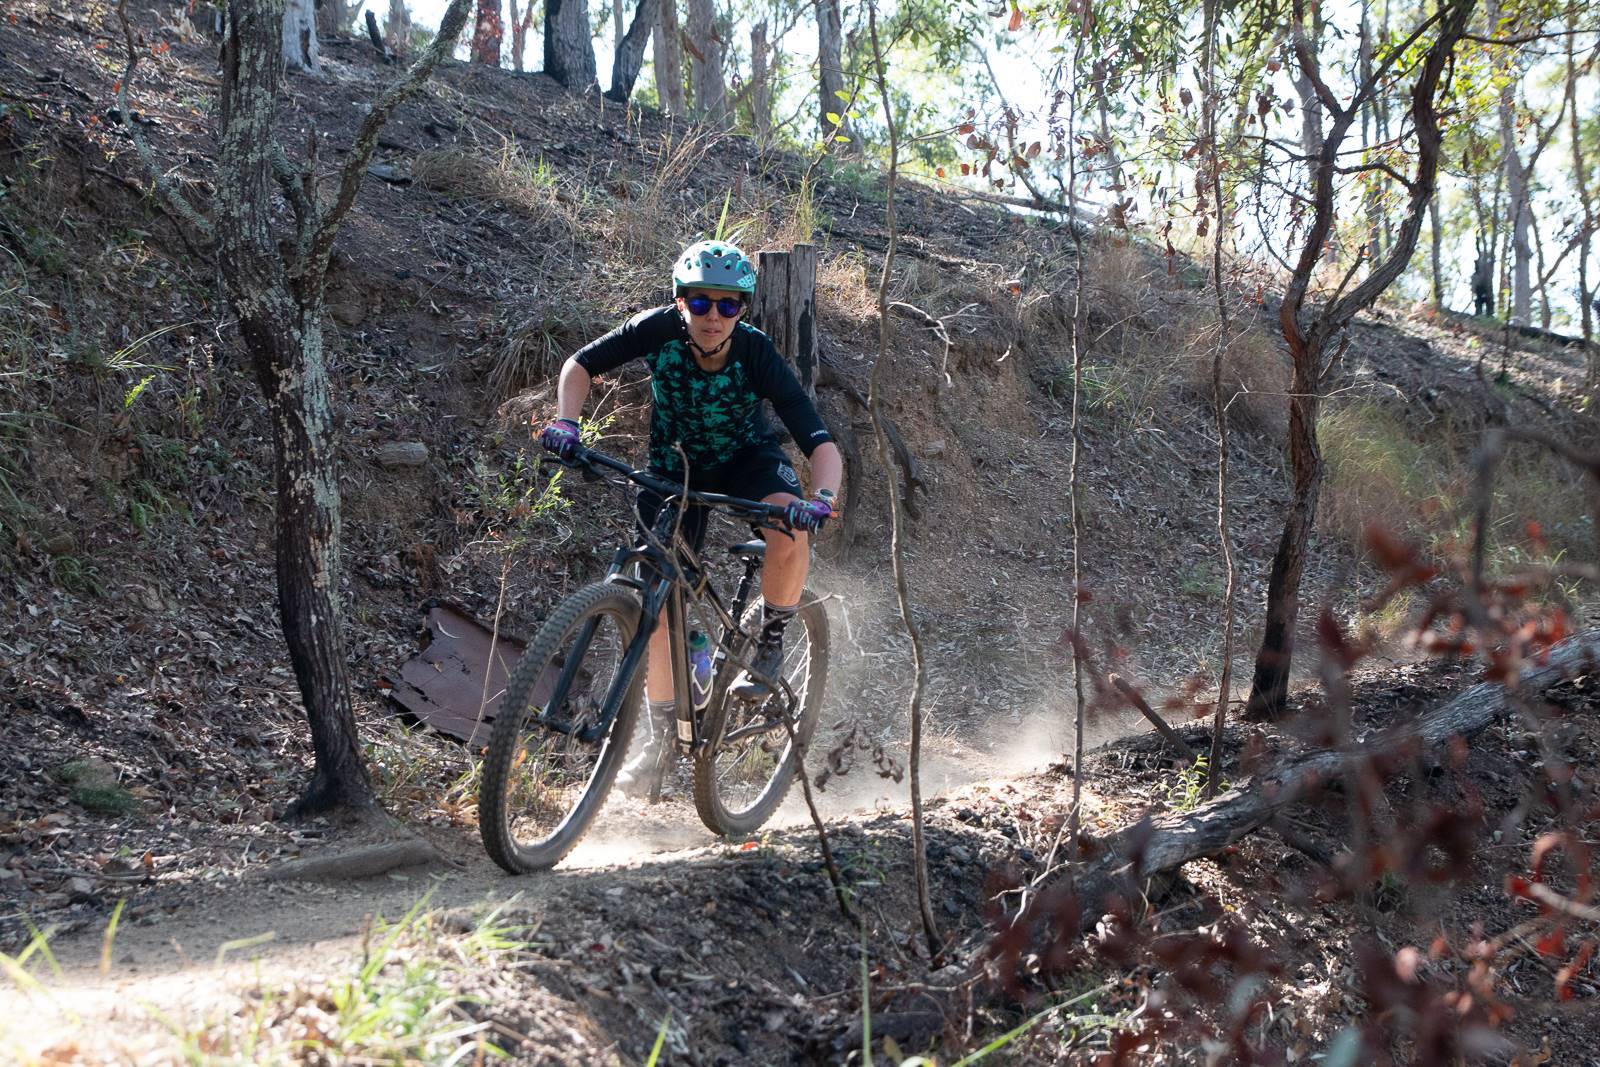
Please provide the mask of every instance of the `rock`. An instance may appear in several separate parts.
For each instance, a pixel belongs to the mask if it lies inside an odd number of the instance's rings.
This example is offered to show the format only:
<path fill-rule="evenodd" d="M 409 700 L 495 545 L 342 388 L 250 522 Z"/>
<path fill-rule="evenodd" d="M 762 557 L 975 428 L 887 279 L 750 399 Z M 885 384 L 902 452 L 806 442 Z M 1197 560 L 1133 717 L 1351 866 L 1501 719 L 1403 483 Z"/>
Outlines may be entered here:
<path fill-rule="evenodd" d="M 60 557 L 71 554 L 77 548 L 74 536 L 68 532 L 62 532 L 51 537 L 43 543 L 44 550 L 52 556 Z"/>
<path fill-rule="evenodd" d="M 399 185 L 410 184 L 413 180 L 411 175 L 389 164 L 378 163 L 368 166 L 367 173 L 371 176 L 390 183 Z"/>
<path fill-rule="evenodd" d="M 924 449 L 923 452 L 926 457 L 933 458 L 939 457 L 945 454 L 947 446 L 945 440 L 935 440 L 928 443 Z"/>
<path fill-rule="evenodd" d="M 381 447 L 376 455 L 377 462 L 385 468 L 392 469 L 423 466 L 429 460 L 429 452 L 425 444 L 418 442 L 391 442 Z"/>
<path fill-rule="evenodd" d="M 350 328 L 358 327 L 365 319 L 367 315 L 367 308 L 363 303 L 352 300 L 331 304 L 328 310 L 332 318 L 341 325 Z"/>

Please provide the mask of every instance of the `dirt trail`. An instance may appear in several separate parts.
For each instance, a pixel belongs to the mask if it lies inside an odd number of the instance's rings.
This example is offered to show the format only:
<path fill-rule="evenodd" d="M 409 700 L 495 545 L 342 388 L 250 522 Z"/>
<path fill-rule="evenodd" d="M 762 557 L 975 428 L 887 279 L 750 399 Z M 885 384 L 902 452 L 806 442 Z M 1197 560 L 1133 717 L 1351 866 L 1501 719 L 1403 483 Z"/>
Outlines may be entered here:
<path fill-rule="evenodd" d="M 703 827 L 681 789 L 657 808 L 614 796 L 573 854 L 554 872 L 513 879 L 488 860 L 473 828 L 422 828 L 444 861 L 350 882 L 267 882 L 258 876 L 267 865 L 208 881 L 200 892 L 174 885 L 171 909 L 118 928 L 105 966 L 105 923 L 91 923 L 49 942 L 56 968 L 34 967 L 37 985 L 5 983 L 0 992 L 0 1051 L 28 1063 L 69 1037 L 77 1055 L 119 1061 L 170 1054 L 174 1038 L 237 1011 L 264 993 L 344 978 L 358 970 L 374 915 L 394 923 L 425 897 L 427 909 L 482 915 L 502 904 L 538 915 L 557 894 L 634 896 L 663 874 L 675 879 L 730 852 Z M 936 745 L 927 774 L 931 795 L 968 785 L 984 772 L 1015 771 L 1047 762 L 1061 748 L 1039 743 L 1054 732 L 1044 725 L 1019 731 L 1013 750 L 980 759 L 950 743 Z M 818 799 L 830 821 L 861 813 L 896 812 L 905 807 L 904 787 L 860 772 L 835 781 Z M 801 850 L 811 849 L 809 818 L 797 788 L 769 824 L 768 833 L 801 842 Z M 377 838 L 373 832 L 358 828 L 333 834 L 306 857 L 347 851 Z"/>

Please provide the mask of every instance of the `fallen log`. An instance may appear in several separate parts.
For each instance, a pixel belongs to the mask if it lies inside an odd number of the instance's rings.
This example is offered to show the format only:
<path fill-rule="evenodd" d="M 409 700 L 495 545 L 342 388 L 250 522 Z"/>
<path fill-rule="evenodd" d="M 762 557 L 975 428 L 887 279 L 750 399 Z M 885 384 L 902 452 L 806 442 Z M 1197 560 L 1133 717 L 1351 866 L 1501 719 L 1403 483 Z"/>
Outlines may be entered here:
<path fill-rule="evenodd" d="M 1217 854 L 1328 782 L 1337 780 L 1381 754 L 1390 754 L 1412 745 L 1434 750 L 1456 737 L 1467 738 L 1493 723 L 1508 709 L 1504 686 L 1496 681 L 1477 684 L 1407 727 L 1375 731 L 1343 751 L 1321 750 L 1291 758 L 1246 780 L 1189 813 L 1143 820 L 1111 837 L 1104 855 L 1079 869 L 1071 879 L 1061 878 L 1035 897 L 1017 922 L 1026 926 L 1039 923 L 1059 931 L 1060 916 L 1076 914 L 1080 933 L 1092 929 L 1113 899 L 1138 900 L 1151 880 L 1174 872 L 1189 861 Z M 1554 645 L 1543 663 L 1526 669 L 1516 683 L 1519 693 L 1532 696 L 1580 673 L 1600 668 L 1600 629 L 1590 629 Z"/>

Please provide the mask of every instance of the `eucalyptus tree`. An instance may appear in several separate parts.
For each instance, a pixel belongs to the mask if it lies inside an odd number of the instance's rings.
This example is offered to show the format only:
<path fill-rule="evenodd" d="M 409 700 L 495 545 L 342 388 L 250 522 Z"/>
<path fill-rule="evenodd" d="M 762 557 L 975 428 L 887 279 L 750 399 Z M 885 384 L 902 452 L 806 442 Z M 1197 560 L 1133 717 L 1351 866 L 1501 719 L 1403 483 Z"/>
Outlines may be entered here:
<path fill-rule="evenodd" d="M 677 0 L 660 0 L 658 19 L 652 36 L 654 56 L 654 74 L 659 106 L 671 116 L 680 117 L 684 114 L 686 105 L 682 59 L 680 24 Z"/>
<path fill-rule="evenodd" d="M 566 89 L 581 92 L 586 91 L 597 84 L 597 67 L 590 27 L 587 0 L 545 0 L 544 31 L 544 71 Z"/>
<path fill-rule="evenodd" d="M 830 143 L 842 137 L 850 154 L 859 154 L 862 147 L 848 116 L 850 94 L 847 90 L 842 55 L 842 20 L 839 0 L 814 0 L 815 17 L 818 31 L 818 117 L 819 131 L 823 140 Z"/>
<path fill-rule="evenodd" d="M 1326 53 L 1315 46 L 1306 0 L 1292 0 L 1289 41 L 1296 65 L 1295 86 L 1308 85 L 1320 106 L 1301 109 L 1302 144 L 1318 151 L 1291 156 L 1293 176 L 1286 190 L 1293 204 L 1288 283 L 1277 317 L 1293 363 L 1289 405 L 1289 448 L 1293 494 L 1269 574 L 1265 625 L 1245 712 L 1246 718 L 1273 719 L 1285 712 L 1304 565 L 1324 471 L 1316 429 L 1321 400 L 1343 335 L 1353 317 L 1370 306 L 1406 269 L 1419 238 L 1422 220 L 1435 193 L 1441 143 L 1440 108 L 1450 89 L 1449 71 L 1477 0 L 1445 0 L 1403 37 L 1375 48 L 1370 72 L 1339 78 Z M 1407 195 L 1393 242 L 1381 260 L 1367 262 L 1368 241 L 1338 209 L 1351 181 L 1377 168 L 1404 187 Z M 1409 112 L 1398 136 L 1403 149 L 1395 158 L 1409 161 L 1404 172 L 1347 141 L 1372 95 L 1395 88 L 1409 75 Z M 1334 287 L 1319 287 L 1315 282 L 1330 267 L 1342 267 Z M 1340 264 L 1335 258 L 1341 245 L 1359 250 L 1351 262 Z"/>
<path fill-rule="evenodd" d="M 318 35 L 316 0 L 286 0 L 279 29 L 282 63 L 290 71 L 320 72 L 320 51 Z"/>
<path fill-rule="evenodd" d="M 642 67 L 646 46 L 658 22 L 662 0 L 639 0 L 630 23 L 625 33 L 619 28 L 617 32 L 610 87 L 606 93 L 607 97 L 618 102 L 627 102 Z M 617 18 L 621 18 L 620 0 Z"/>
<path fill-rule="evenodd" d="M 243 341 L 265 400 L 272 428 L 276 477 L 276 572 L 280 619 L 309 724 L 315 760 L 312 779 L 289 812 L 290 816 L 373 803 L 353 715 L 339 588 L 341 524 L 336 429 L 324 332 L 326 279 L 340 225 L 353 206 L 384 125 L 397 107 L 416 92 L 461 36 L 472 0 L 452 0 L 430 45 L 407 71 L 378 95 L 365 114 L 338 175 L 332 200 L 323 197 L 314 134 L 303 163 L 291 160 L 278 138 L 286 10 L 283 0 L 230 0 L 224 10 L 215 188 L 207 214 L 156 160 L 137 125 L 124 126 L 152 177 L 159 203 L 212 250 Z M 120 115 L 129 115 L 126 95 L 139 58 L 123 4 L 119 10 L 129 51 L 129 65 L 119 84 Z M 274 185 L 289 208 L 287 227 L 274 204 Z"/>

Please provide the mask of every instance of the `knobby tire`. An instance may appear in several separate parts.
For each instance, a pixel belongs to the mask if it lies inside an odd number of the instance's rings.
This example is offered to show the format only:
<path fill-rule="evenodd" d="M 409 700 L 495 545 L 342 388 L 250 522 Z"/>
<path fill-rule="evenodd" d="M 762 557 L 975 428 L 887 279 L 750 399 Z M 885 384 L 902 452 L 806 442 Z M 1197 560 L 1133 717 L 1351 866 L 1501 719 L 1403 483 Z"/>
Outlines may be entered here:
<path fill-rule="evenodd" d="M 774 812 L 790 788 L 820 718 L 828 665 L 828 621 L 824 605 L 810 590 L 803 591 L 800 607 L 785 636 L 786 672 L 792 669 L 787 660 L 794 650 L 790 643 L 803 631 L 810 645 L 802 677 L 789 677 L 789 683 L 802 697 L 794 722 L 793 742 L 781 725 L 772 735 L 774 742 L 785 746 L 781 760 L 776 761 L 756 799 L 743 804 L 731 803 L 718 772 L 718 756 L 730 753 L 723 743 L 724 735 L 747 724 L 754 717 L 752 705 L 728 697 L 727 690 L 740 670 L 730 667 L 721 671 L 703 725 L 705 742 L 694 763 L 694 794 L 697 810 L 705 826 L 722 836 L 740 836 L 754 833 Z M 744 628 L 749 633 L 760 611 L 759 603 L 747 610 Z M 747 660 L 752 651 L 748 641 L 735 651 Z"/>
<path fill-rule="evenodd" d="M 564 600 L 539 630 L 510 675 L 493 727 L 479 787 L 479 831 L 490 857 L 509 873 L 520 874 L 553 867 L 574 848 L 600 809 L 624 758 L 637 718 L 644 675 L 642 658 L 623 687 L 620 708 L 603 701 L 594 722 L 612 714 L 611 725 L 598 741 L 598 755 L 582 789 L 550 832 L 530 842 L 518 841 L 516 830 L 520 799 L 513 795 L 514 775 L 521 761 L 544 760 L 544 752 L 570 751 L 581 756 L 580 739 L 529 721 L 545 709 L 532 707 L 535 686 L 568 641 L 580 634 L 586 622 L 598 623 L 579 660 L 592 656 L 599 626 L 610 620 L 617 632 L 617 663 L 637 630 L 642 610 L 637 594 L 624 586 L 595 582 Z M 566 707 L 550 709 L 556 717 L 569 713 Z M 572 697 L 571 685 L 562 703 Z M 528 750 L 539 745 L 537 757 Z"/>

